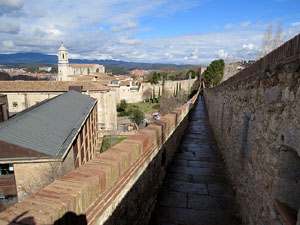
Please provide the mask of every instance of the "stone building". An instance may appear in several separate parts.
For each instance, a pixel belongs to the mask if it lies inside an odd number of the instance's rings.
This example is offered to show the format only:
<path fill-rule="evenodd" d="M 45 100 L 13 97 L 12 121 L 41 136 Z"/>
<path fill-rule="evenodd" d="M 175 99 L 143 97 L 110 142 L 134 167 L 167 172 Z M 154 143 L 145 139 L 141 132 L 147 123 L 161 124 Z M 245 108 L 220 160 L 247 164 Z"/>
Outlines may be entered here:
<path fill-rule="evenodd" d="M 113 130 L 117 128 L 116 96 L 116 92 L 111 90 L 107 87 L 101 84 L 101 82 L 85 81 L 0 81 L 0 93 L 7 95 L 8 103 L 8 107 L 10 114 L 14 114 L 26 109 L 46 99 L 49 99 L 64 93 L 68 91 L 71 86 L 78 86 L 82 87 L 82 93 L 90 96 L 98 100 L 98 121 L 100 128 L 108 130 Z"/>
<path fill-rule="evenodd" d="M 95 64 L 69 64 L 68 55 L 68 51 L 66 47 L 62 44 L 60 48 L 58 50 L 58 80 L 62 81 L 66 81 L 73 80 L 68 76 L 71 75 L 89 75 L 93 73 L 105 73 L 105 69 L 103 65 Z"/>
<path fill-rule="evenodd" d="M 81 94 L 73 90 L 51 99 L 43 102 L 26 110 L 5 122 L 0 125 L 0 185 L 0 200 L 4 203 L 15 201 L 22 201 L 26 196 L 31 195 L 61 176 L 76 168 L 92 159 L 99 149 L 97 149 L 98 127 L 97 99 Z"/>

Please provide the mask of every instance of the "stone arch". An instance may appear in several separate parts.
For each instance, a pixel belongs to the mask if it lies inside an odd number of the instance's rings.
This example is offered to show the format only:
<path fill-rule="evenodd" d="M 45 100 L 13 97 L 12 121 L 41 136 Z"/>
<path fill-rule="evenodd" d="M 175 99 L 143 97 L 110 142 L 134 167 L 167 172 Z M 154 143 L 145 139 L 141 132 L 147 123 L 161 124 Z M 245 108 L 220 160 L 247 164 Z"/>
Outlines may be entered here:
<path fill-rule="evenodd" d="M 90 73 L 90 68 L 87 68 L 87 75 L 91 74 Z"/>
<path fill-rule="evenodd" d="M 99 68 L 97 68 L 96 71 L 96 73 L 99 73 Z"/>

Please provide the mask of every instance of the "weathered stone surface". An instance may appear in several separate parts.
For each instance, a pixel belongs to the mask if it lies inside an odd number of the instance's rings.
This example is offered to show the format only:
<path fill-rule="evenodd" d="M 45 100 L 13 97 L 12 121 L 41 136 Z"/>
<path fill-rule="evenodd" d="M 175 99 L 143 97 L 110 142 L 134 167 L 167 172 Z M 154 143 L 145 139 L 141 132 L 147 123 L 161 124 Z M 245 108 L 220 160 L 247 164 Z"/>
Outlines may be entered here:
<path fill-rule="evenodd" d="M 266 89 L 264 97 L 264 101 L 266 105 L 269 104 L 277 102 L 279 98 L 281 93 L 280 86 L 274 86 L 276 87 L 271 87 L 267 89 Z"/>
<path fill-rule="evenodd" d="M 300 157 L 300 129 L 295 127 L 285 125 L 280 131 L 279 134 L 278 139 L 280 144 L 285 147 L 289 149 L 293 150 L 297 152 L 299 157 Z"/>
<path fill-rule="evenodd" d="M 274 199 L 278 199 L 295 210 L 299 210 L 299 198 L 300 156 L 300 97 L 299 62 L 296 58 L 288 62 L 279 70 L 269 65 L 265 70 L 261 69 L 267 61 L 257 62 L 257 71 L 253 68 L 235 80 L 205 91 L 205 101 L 213 133 L 223 154 L 229 173 L 231 181 L 234 185 L 244 224 L 264 224 L 277 225 L 281 223 L 274 209 L 273 204 Z M 208 191 L 216 194 L 220 191 L 212 189 L 212 183 L 208 183 Z M 268 55 L 268 60 L 274 60 L 278 55 Z M 251 75 L 251 79 L 244 78 Z M 224 115 L 220 114 L 224 108 Z M 206 180 L 199 176 L 200 180 Z M 297 40 L 300 40 L 300 35 Z"/>
<path fill-rule="evenodd" d="M 300 180 L 300 162 L 299 157 L 295 151 L 281 151 L 280 154 L 280 162 L 278 171 L 281 178 L 285 178 L 293 180 L 298 181 Z"/>

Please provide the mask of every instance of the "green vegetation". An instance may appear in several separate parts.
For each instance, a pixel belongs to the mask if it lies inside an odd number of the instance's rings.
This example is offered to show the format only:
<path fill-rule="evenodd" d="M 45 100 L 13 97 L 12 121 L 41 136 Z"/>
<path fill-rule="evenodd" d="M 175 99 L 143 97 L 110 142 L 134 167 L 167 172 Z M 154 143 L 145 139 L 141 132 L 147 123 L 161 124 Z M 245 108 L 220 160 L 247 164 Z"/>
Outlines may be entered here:
<path fill-rule="evenodd" d="M 197 75 L 196 71 L 195 71 L 191 69 L 187 72 L 187 80 L 190 72 L 191 74 L 191 78 L 194 79 Z"/>
<path fill-rule="evenodd" d="M 118 104 L 117 108 L 118 116 L 130 116 L 135 109 L 139 109 L 140 110 L 144 113 L 148 113 L 150 114 L 157 111 L 159 108 L 159 103 L 151 103 L 151 101 L 146 102 L 132 103 L 126 103 L 126 101 L 122 100 L 120 104 Z"/>
<path fill-rule="evenodd" d="M 104 152 L 115 145 L 126 139 L 126 137 L 121 137 L 115 138 L 109 137 L 111 138 L 104 138 L 102 144 L 101 152 Z"/>
<path fill-rule="evenodd" d="M 143 112 L 139 109 L 133 109 L 131 115 L 130 114 L 129 118 L 131 121 L 132 122 L 135 124 L 137 129 L 138 129 L 138 125 L 142 123 L 145 117 Z"/>
<path fill-rule="evenodd" d="M 221 80 L 223 76 L 224 66 L 224 60 L 222 59 L 218 60 L 216 60 L 212 61 L 210 65 L 208 66 L 206 70 L 203 74 L 206 80 L 206 84 L 209 86 L 214 86 L 220 83 Z"/>

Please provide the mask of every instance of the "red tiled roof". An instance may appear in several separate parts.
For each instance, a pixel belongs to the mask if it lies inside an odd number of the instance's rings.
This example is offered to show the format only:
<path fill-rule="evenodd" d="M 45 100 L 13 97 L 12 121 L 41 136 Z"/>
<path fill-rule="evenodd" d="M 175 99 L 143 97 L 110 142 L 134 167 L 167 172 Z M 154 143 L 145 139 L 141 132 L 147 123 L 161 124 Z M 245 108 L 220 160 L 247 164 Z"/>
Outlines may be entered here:
<path fill-rule="evenodd" d="M 99 82 L 95 81 L 0 81 L 0 92 L 42 92 L 46 91 L 51 92 L 59 91 L 62 92 L 67 91 L 69 90 L 69 86 L 83 86 L 83 91 L 106 91 L 110 89 Z"/>

